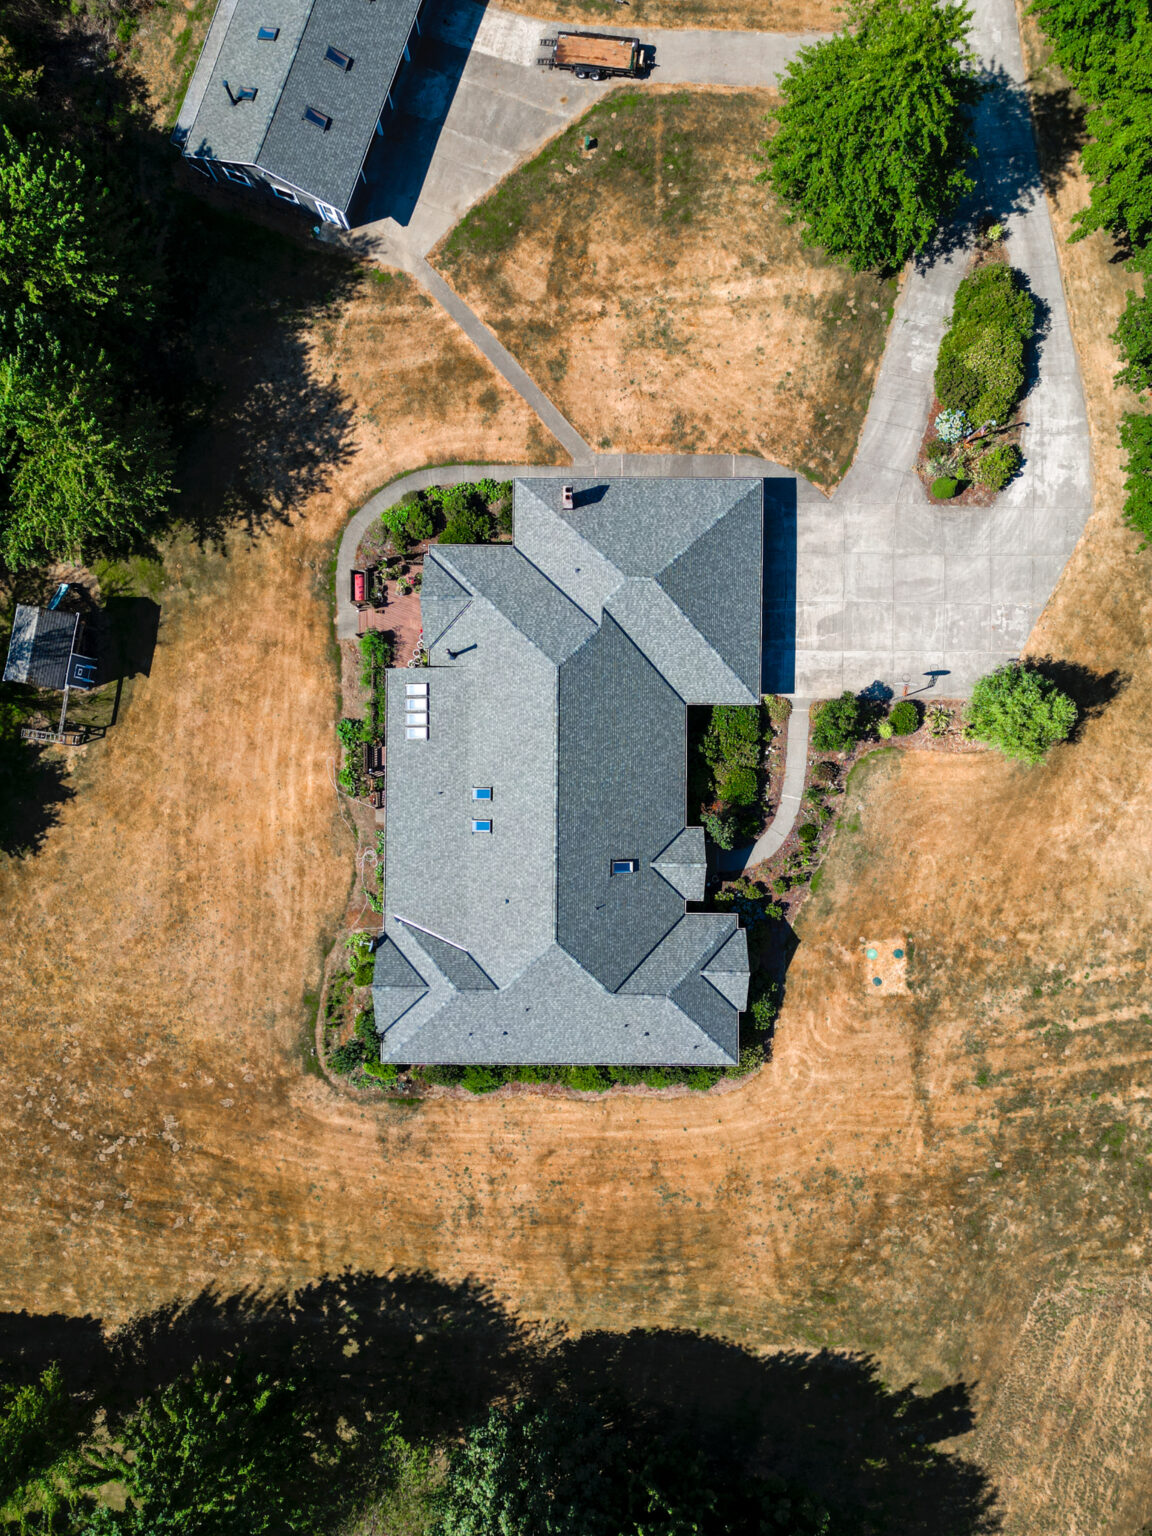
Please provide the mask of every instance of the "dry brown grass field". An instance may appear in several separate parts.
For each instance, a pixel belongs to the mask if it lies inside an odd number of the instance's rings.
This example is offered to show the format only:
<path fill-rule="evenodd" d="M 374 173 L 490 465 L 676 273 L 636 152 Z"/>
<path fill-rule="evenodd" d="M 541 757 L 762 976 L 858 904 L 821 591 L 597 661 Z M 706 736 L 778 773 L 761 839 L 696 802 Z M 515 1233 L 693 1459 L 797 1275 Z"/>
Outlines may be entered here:
<path fill-rule="evenodd" d="M 774 100 L 769 92 L 646 89 L 611 95 L 504 182 L 448 235 L 431 258 L 592 445 L 626 451 L 748 452 L 797 468 L 825 487 L 835 483 L 851 463 L 884 340 L 895 286 L 830 263 L 789 225 L 768 189 L 756 184 L 755 151 Z"/>
<path fill-rule="evenodd" d="M 791 33 L 834 30 L 841 22 L 839 0 L 629 0 L 625 9 L 614 0 L 502 0 L 503 9 L 591 26 L 609 23 L 614 31 L 646 25 L 673 28 L 753 30 Z"/>
<path fill-rule="evenodd" d="M 346 380 L 363 446 L 291 521 L 221 552 L 172 549 L 152 675 L 133 682 L 115 730 L 75 761 L 70 799 L 38 856 L 0 869 L 0 988 L 7 1026 L 0 1070 L 3 1248 L 0 1307 L 123 1319 L 210 1286 L 226 1297 L 252 1286 L 298 1285 L 344 1268 L 430 1272 L 449 1281 L 475 1276 L 521 1314 L 585 1328 L 665 1325 L 714 1331 L 757 1347 L 825 1344 L 875 1352 L 887 1380 L 968 1384 L 978 1423 L 962 1443 L 999 1485 L 1008 1536 L 1131 1536 L 1152 1509 L 1152 1306 L 1145 1284 L 1152 1198 L 1152 1009 L 1147 938 L 1152 921 L 1152 558 L 1120 524 L 1120 467 L 1108 340 L 1131 279 L 1099 237 L 1060 251 L 1089 397 L 1098 490 L 1097 509 L 1031 645 L 1086 670 L 1082 696 L 1097 699 L 1079 739 L 1030 772 L 988 755 L 874 755 L 859 772 L 820 888 L 803 912 L 772 1064 L 750 1081 L 709 1095 L 435 1097 L 415 1107 L 359 1102 L 300 1070 L 310 990 L 350 889 L 350 848 L 327 777 L 336 684 L 323 579 L 333 539 L 348 506 L 393 472 L 430 458 L 483 458 L 491 452 L 484 368 L 406 288 L 364 289 L 362 321 L 382 327 L 370 364 L 348 354 L 340 315 L 319 322 L 309 342 L 318 369 Z M 908 994 L 880 1001 L 864 992 L 858 942 L 880 933 L 909 940 Z M 1059 231 L 1087 194 L 1068 170 L 1052 182 Z M 509 458 L 532 428 L 510 400 L 500 406 Z M 415 407 L 410 398 L 447 354 L 460 359 Z"/>

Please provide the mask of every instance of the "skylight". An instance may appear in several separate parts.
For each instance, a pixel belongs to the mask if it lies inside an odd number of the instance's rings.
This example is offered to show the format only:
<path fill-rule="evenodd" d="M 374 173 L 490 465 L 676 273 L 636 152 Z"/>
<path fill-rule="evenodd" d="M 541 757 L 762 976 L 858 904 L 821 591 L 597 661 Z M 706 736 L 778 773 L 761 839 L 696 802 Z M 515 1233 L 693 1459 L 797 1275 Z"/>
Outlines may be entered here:
<path fill-rule="evenodd" d="M 255 101 L 257 94 L 257 87 L 247 85 L 233 89 L 227 80 L 223 81 L 225 90 L 233 104 L 245 101 Z"/>
<path fill-rule="evenodd" d="M 273 41 L 278 38 L 279 28 L 272 26 L 267 25 L 259 27 L 257 35 L 258 40 L 265 41 Z"/>
<path fill-rule="evenodd" d="M 332 46 L 328 46 L 325 55 L 325 60 L 332 63 L 345 72 L 351 69 L 353 62 L 352 56 Z"/>
<path fill-rule="evenodd" d="M 473 833 L 491 833 L 493 829 L 493 822 L 489 819 L 473 819 L 471 825 Z"/>
<path fill-rule="evenodd" d="M 612 875 L 620 875 L 634 873 L 638 872 L 639 865 L 637 859 L 617 859 L 612 861 L 611 868 Z"/>
<path fill-rule="evenodd" d="M 472 792 L 472 797 L 474 801 L 491 801 L 493 797 L 493 792 L 492 787 L 473 787 Z"/>
<path fill-rule="evenodd" d="M 303 119 L 317 126 L 326 131 L 330 127 L 332 118 L 313 107 L 309 106 L 304 109 Z"/>

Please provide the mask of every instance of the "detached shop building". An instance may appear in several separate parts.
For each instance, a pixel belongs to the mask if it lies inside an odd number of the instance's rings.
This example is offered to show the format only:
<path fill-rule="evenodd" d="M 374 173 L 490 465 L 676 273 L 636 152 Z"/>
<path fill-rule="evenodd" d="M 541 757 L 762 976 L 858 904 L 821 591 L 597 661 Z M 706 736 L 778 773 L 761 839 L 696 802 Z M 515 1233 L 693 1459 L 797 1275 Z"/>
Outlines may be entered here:
<path fill-rule="evenodd" d="M 397 80 L 419 32 L 420 0 L 220 0 L 172 137 L 188 161 L 203 174 L 295 203 L 332 225 L 349 228 L 349 213 L 374 136 L 384 132 Z"/>

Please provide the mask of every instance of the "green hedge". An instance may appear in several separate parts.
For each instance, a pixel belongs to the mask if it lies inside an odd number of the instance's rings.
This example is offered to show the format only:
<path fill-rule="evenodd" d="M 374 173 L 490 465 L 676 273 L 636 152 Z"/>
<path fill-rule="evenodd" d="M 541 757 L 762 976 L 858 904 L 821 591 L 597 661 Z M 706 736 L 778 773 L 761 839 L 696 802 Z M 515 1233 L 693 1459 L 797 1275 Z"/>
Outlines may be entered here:
<path fill-rule="evenodd" d="M 1010 418 L 1022 391 L 1025 375 L 1025 345 L 1035 329 L 1035 305 L 1014 269 L 1000 263 L 987 263 L 963 281 L 957 291 L 949 326 L 940 346 L 935 377 L 936 394 L 946 409 L 962 411 L 975 429 L 991 421 L 1003 424 Z"/>

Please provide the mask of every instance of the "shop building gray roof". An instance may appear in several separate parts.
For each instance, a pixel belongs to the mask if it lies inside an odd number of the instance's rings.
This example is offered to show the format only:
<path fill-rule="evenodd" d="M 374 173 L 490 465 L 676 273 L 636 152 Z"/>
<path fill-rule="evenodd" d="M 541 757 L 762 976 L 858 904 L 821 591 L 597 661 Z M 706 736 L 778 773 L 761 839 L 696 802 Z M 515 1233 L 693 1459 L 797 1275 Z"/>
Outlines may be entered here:
<path fill-rule="evenodd" d="M 186 97 L 196 107 L 190 122 L 178 125 L 177 136 L 187 154 L 254 167 L 333 206 L 346 211 L 356 188 L 357 178 L 416 19 L 420 0 L 238 0 L 221 41 L 210 36 Z M 330 47 L 351 60 L 347 69 L 326 57 Z M 326 128 L 304 117 L 309 107 L 330 120 Z M 276 31 L 275 39 L 260 40 L 260 28 Z M 240 92 L 254 88 L 255 99 L 241 99 Z"/>
<path fill-rule="evenodd" d="M 385 940 L 377 951 L 374 996 L 383 1059 L 400 1062 L 727 1063 L 738 1058 L 739 1013 L 747 994 L 747 948 L 734 915 L 687 913 L 684 903 L 704 896 L 705 852 L 702 828 L 686 826 L 686 702 L 744 703 L 759 699 L 762 491 L 759 481 L 576 481 L 575 508 L 564 513 L 558 480 L 515 483 L 515 545 L 436 547 L 426 559 L 422 596 L 429 668 L 389 672 Z M 409 740 L 404 726 L 407 683 L 428 683 L 428 737 Z M 752 598 L 722 599 L 728 584 L 749 588 Z M 716 598 L 716 610 L 697 601 L 696 582 Z M 681 593 L 699 617 L 691 620 L 672 593 Z"/>

